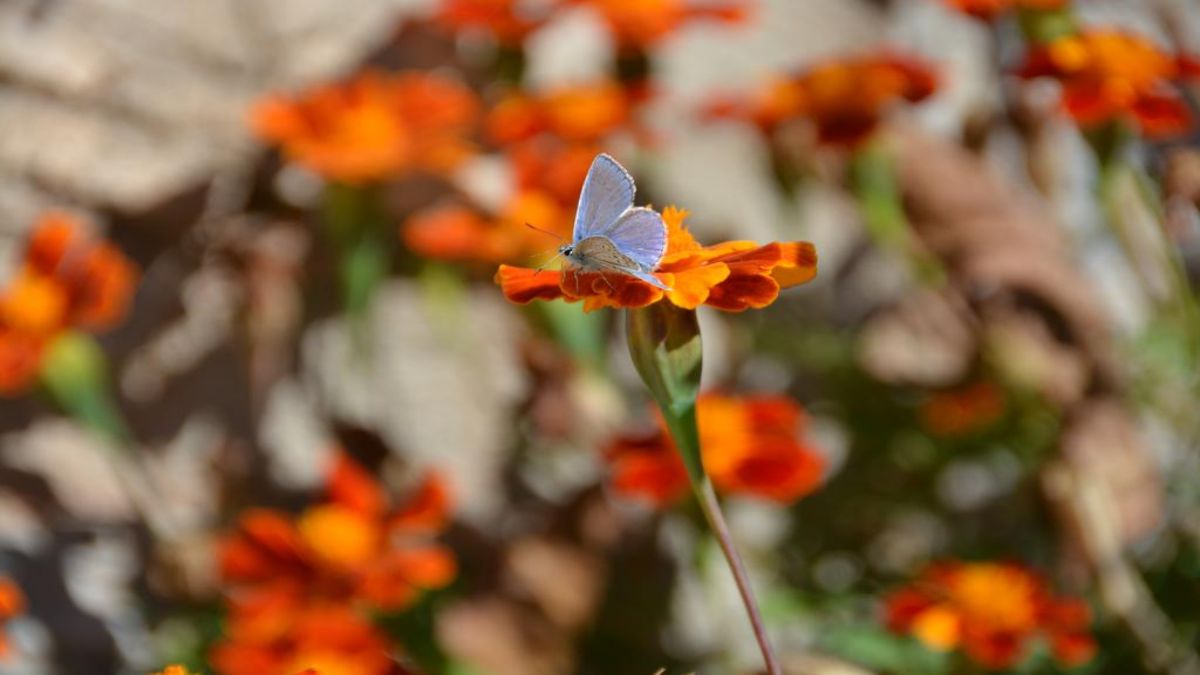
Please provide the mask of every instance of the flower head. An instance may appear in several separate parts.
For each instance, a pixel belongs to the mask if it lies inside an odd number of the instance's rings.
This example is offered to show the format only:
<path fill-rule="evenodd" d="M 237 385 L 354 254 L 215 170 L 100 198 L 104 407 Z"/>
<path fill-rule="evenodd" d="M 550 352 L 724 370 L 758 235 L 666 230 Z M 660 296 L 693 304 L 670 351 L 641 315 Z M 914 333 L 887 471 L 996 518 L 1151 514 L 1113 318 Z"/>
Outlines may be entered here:
<path fill-rule="evenodd" d="M 790 399 L 778 396 L 734 397 L 706 393 L 697 400 L 697 414 L 704 467 L 717 489 L 732 494 L 747 494 L 782 503 L 790 503 L 815 490 L 824 473 L 824 458 L 804 440 L 805 420 L 802 410 Z M 613 487 L 617 492 L 646 500 L 655 505 L 666 506 L 685 494 L 689 484 L 687 473 L 679 454 L 666 430 L 662 428 L 656 435 L 643 438 L 617 438 L 605 452 L 613 472 Z"/>
<path fill-rule="evenodd" d="M 1192 72 L 1189 61 L 1174 58 L 1146 38 L 1115 30 L 1089 30 L 1034 47 L 1018 71 L 1019 75 L 1026 78 L 1051 77 L 1062 84 L 1062 104 L 1069 115 L 1082 127 L 1089 128 L 1120 120 L 1131 120 L 1146 136 L 1157 137 L 1179 134 L 1191 128 L 1191 116 L 1173 81 Z"/>
<path fill-rule="evenodd" d="M 435 474 L 428 477 L 405 502 L 394 506 L 386 493 L 360 466 L 339 454 L 329 478 L 328 499 L 305 510 L 296 519 L 274 510 L 258 509 L 244 513 L 236 530 L 222 541 L 219 551 L 219 570 L 230 591 L 226 639 L 213 654 L 222 672 L 237 675 L 254 672 L 294 673 L 311 666 L 324 673 L 386 673 L 387 660 L 384 641 L 356 612 L 357 608 L 394 612 L 409 608 L 425 591 L 444 587 L 457 575 L 457 563 L 451 551 L 433 540 L 447 525 L 449 501 L 445 487 Z"/>
<path fill-rule="evenodd" d="M 13 393 L 24 389 L 38 373 L 46 346 L 57 336 L 70 329 L 105 330 L 119 322 L 128 311 L 138 277 L 137 269 L 120 251 L 107 242 L 92 237 L 78 221 L 65 214 L 49 211 L 34 226 L 17 274 L 0 291 L 0 393 Z"/>
<path fill-rule="evenodd" d="M 747 104 L 731 99 L 720 99 L 710 106 L 709 117 L 743 119 L 751 122 L 768 132 L 792 120 L 805 120 L 814 125 L 818 140 L 825 144 L 853 147 L 871 136 L 887 111 L 901 101 L 918 102 L 930 96 L 936 89 L 936 77 L 931 67 L 916 59 L 888 54 L 823 62 L 791 77 L 779 77 L 770 82 Z"/>
<path fill-rule="evenodd" d="M 690 4 L 685 0 L 571 0 L 576 4 L 588 6 L 595 10 L 605 22 L 618 45 L 626 49 L 644 49 L 671 35 L 686 23 L 698 19 L 713 19 L 729 23 L 742 21 L 749 11 L 746 2 L 729 2 L 722 5 L 706 4 Z"/>
<path fill-rule="evenodd" d="M 485 131 L 488 138 L 499 145 L 506 146 L 543 134 L 548 134 L 567 142 L 580 142 L 593 143 L 616 131 L 629 125 L 635 100 L 631 92 L 615 81 L 600 81 L 594 83 L 556 88 L 539 94 L 514 92 L 501 99 L 488 113 L 485 123 Z"/>
<path fill-rule="evenodd" d="M 1008 11 L 1017 10 L 1041 10 L 1048 11 L 1060 9 L 1068 5 L 1068 0 L 945 0 L 947 5 L 959 11 L 984 20 L 992 20 Z"/>
<path fill-rule="evenodd" d="M 987 428 L 998 421 L 1005 412 L 1005 400 L 1003 391 L 993 382 L 981 381 L 958 389 L 935 393 L 920 406 L 919 414 L 923 427 L 934 436 L 945 437 L 965 436 Z"/>
<path fill-rule="evenodd" d="M 457 167 L 473 150 L 467 138 L 479 114 L 479 104 L 474 94 L 459 82 L 434 74 L 411 72 L 392 74 L 369 70 L 345 82 L 317 87 L 295 97 L 271 95 L 258 102 L 251 113 L 253 129 L 261 138 L 280 145 L 285 156 L 328 179 L 353 184 L 378 181 L 415 171 L 443 172 Z"/>
<path fill-rule="evenodd" d="M 584 309 L 589 311 L 604 307 L 640 308 L 665 300 L 685 309 L 694 309 L 702 304 L 728 311 L 738 311 L 770 305 L 778 296 L 780 290 L 810 281 L 816 274 L 816 253 L 811 244 L 804 242 L 778 242 L 762 245 L 747 241 L 733 241 L 702 247 L 682 225 L 687 212 L 668 206 L 662 214 L 668 228 L 668 248 L 653 275 L 671 290 L 665 291 L 632 277 L 616 273 L 583 272 L 570 268 L 558 271 L 544 271 L 501 265 L 495 277 L 506 297 L 513 302 L 524 304 L 536 299 L 547 300 L 562 298 L 570 302 L 584 301 Z"/>
<path fill-rule="evenodd" d="M 931 648 L 943 651 L 961 648 L 968 657 L 988 668 L 1003 669 L 1019 664 L 1026 654 L 1030 643 L 1036 639 L 1047 640 L 1057 660 L 1068 667 L 1089 661 L 1096 647 L 1088 631 L 1091 616 L 1082 601 L 1054 597 L 1044 581 L 1032 571 L 1015 564 L 952 562 L 931 566 L 911 585 L 893 593 L 886 601 L 887 623 L 892 630 L 911 634 Z"/>
<path fill-rule="evenodd" d="M 6 636 L 3 631 L 4 624 L 24 611 L 25 601 L 24 596 L 16 584 L 6 577 L 0 577 L 0 660 L 5 658 L 11 653 L 11 647 Z"/>
<path fill-rule="evenodd" d="M 519 45 L 527 35 L 543 25 L 551 13 L 524 0 L 442 0 L 435 18 L 441 24 L 455 31 L 470 30 L 481 30 L 490 33 L 497 41 L 506 45 Z"/>

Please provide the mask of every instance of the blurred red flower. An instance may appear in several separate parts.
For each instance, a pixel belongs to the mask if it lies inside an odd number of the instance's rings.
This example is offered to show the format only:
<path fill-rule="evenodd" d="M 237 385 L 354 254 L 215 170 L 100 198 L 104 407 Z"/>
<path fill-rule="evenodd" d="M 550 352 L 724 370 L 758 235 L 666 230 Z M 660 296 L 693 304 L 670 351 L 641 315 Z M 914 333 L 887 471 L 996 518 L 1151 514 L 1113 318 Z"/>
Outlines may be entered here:
<path fill-rule="evenodd" d="M 0 394 L 11 394 L 24 390 L 37 374 L 45 347 L 61 333 L 74 328 L 97 331 L 112 328 L 127 312 L 139 277 L 135 266 L 114 246 L 89 235 L 82 223 L 63 213 L 47 211 L 33 227 L 21 265 L 15 275 L 0 292 Z"/>
<path fill-rule="evenodd" d="M 886 600 L 886 621 L 891 630 L 912 635 L 930 648 L 945 651 L 961 648 L 968 657 L 987 668 L 1002 669 L 1018 665 L 1028 653 L 1030 643 L 1037 639 L 1047 640 L 1056 659 L 1065 666 L 1079 665 L 1092 659 L 1096 646 L 1089 632 L 1090 613 L 1086 604 L 1079 600 L 1054 597 L 1042 578 L 1022 566 L 1006 563 L 968 563 L 956 561 L 934 565 L 926 569 L 914 583 L 891 594 Z"/>
<path fill-rule="evenodd" d="M 824 144 L 853 148 L 871 136 L 888 110 L 901 101 L 919 102 L 933 94 L 938 86 L 932 67 L 914 58 L 890 54 L 829 61 L 813 66 L 794 76 L 781 76 L 770 82 L 747 102 L 741 97 L 722 97 L 711 103 L 706 112 L 707 117 L 740 119 L 750 122 L 767 132 L 793 120 L 804 120 L 814 125 L 818 140 Z"/>
<path fill-rule="evenodd" d="M 1017 73 L 1024 78 L 1051 77 L 1062 84 L 1062 102 L 1066 111 L 1081 127 L 1092 128 L 1112 121 L 1125 120 L 1133 122 L 1145 136 L 1160 137 L 1181 134 L 1192 127 L 1191 115 L 1174 81 L 1184 75 L 1193 75 L 1197 72 L 1190 59 L 1173 57 L 1146 38 L 1116 30 L 1089 30 L 1032 48 Z"/>
<path fill-rule="evenodd" d="M 952 437 L 968 435 L 987 428 L 999 420 L 1004 413 L 1006 405 L 1003 391 L 994 382 L 982 381 L 958 389 L 935 393 L 922 404 L 918 412 L 923 427 L 932 435 L 942 437 Z"/>
<path fill-rule="evenodd" d="M 686 23 L 698 19 L 712 19 L 728 23 L 741 22 L 748 16 L 750 5 L 746 2 L 728 2 L 724 4 L 702 3 L 691 4 L 685 0 L 567 0 L 573 4 L 591 7 L 601 16 L 619 47 L 625 49 L 645 49 L 674 33 Z"/>
<path fill-rule="evenodd" d="M 368 70 L 344 82 L 319 86 L 297 96 L 270 95 L 257 102 L 251 113 L 251 124 L 262 139 L 279 145 L 286 157 L 330 180 L 358 184 L 383 180 L 414 171 L 444 172 L 456 167 L 474 151 L 468 137 L 481 112 L 475 94 L 458 82 L 443 76 L 418 72 L 392 73 Z"/>
<path fill-rule="evenodd" d="M 437 476 L 431 474 L 404 503 L 394 508 L 384 490 L 361 467 L 339 454 L 330 478 L 328 500 L 307 509 L 297 518 L 273 510 L 255 509 L 243 515 L 236 530 L 222 541 L 219 550 L 219 570 L 230 592 L 226 641 L 216 649 L 226 663 L 248 663 L 246 654 L 261 655 L 261 636 L 267 637 L 273 651 L 286 639 L 288 654 L 318 648 L 299 640 L 295 621 L 316 620 L 358 607 L 380 611 L 400 611 L 409 607 L 427 590 L 442 588 L 454 579 L 458 567 L 451 551 L 433 540 L 447 525 L 449 505 L 448 491 Z M 356 645 L 377 641 L 373 634 L 355 629 L 349 642 Z M 290 662 L 278 672 L 294 672 L 305 664 Z M 315 606 L 320 609 L 310 616 L 301 616 Z M 250 672 L 232 667 L 226 673 Z M 344 672 L 325 666 L 327 672 Z"/>
<path fill-rule="evenodd" d="M 805 417 L 800 407 L 790 399 L 780 396 L 734 397 L 706 393 L 698 399 L 697 408 L 703 463 L 716 488 L 725 493 L 751 495 L 781 503 L 790 503 L 812 492 L 819 484 L 825 469 L 824 457 L 805 441 Z M 618 493 L 647 500 L 658 507 L 667 506 L 682 497 L 689 485 L 685 467 L 667 431 L 664 427 L 654 436 L 646 438 L 625 437 L 616 439 L 605 452 L 613 473 L 613 487 Z"/>
<path fill-rule="evenodd" d="M 7 637 L 3 630 L 5 624 L 12 618 L 22 613 L 25 606 L 25 599 L 23 594 L 15 583 L 8 578 L 0 577 L 0 660 L 7 658 L 10 654 L 12 649 Z"/>
<path fill-rule="evenodd" d="M 519 45 L 527 35 L 545 23 L 551 15 L 549 3 L 542 3 L 543 7 L 537 7 L 526 0 L 442 0 L 435 16 L 439 23 L 455 31 L 477 29 L 489 32 L 501 43 L 512 46 Z"/>
<path fill-rule="evenodd" d="M 1069 5 L 1068 0 L 945 0 L 947 5 L 962 12 L 984 20 L 991 20 L 1008 11 L 1020 9 L 1033 10 L 1055 10 L 1063 8 Z"/>
<path fill-rule="evenodd" d="M 762 308 L 774 302 L 781 289 L 805 283 L 815 277 L 817 266 L 816 250 L 807 242 L 775 242 L 761 246 L 750 241 L 732 241 L 702 247 L 683 226 L 687 211 L 668 206 L 662 214 L 668 228 L 668 249 L 654 275 L 672 290 L 664 291 L 640 280 L 619 273 L 582 272 L 572 269 L 542 271 L 501 265 L 495 278 L 511 302 L 524 304 L 536 299 L 547 300 L 562 298 L 569 302 L 583 301 L 587 311 L 603 308 L 644 307 L 665 299 L 684 309 L 694 309 L 702 304 L 728 311 Z"/>

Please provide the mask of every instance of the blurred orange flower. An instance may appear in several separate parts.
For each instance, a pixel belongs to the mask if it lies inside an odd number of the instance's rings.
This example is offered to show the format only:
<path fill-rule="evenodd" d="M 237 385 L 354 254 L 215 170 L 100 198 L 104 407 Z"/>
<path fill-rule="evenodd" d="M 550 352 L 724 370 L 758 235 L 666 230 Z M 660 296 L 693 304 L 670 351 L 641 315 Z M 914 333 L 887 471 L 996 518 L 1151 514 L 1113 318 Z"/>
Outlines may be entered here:
<path fill-rule="evenodd" d="M 1018 665 L 1028 652 L 1029 644 L 1036 639 L 1047 639 L 1057 660 L 1065 666 L 1081 665 L 1091 659 L 1096 646 L 1089 632 L 1090 613 L 1086 604 L 1079 600 L 1054 597 L 1043 580 L 1030 570 L 1015 564 L 986 562 L 980 563 L 949 562 L 928 567 L 913 584 L 894 593 L 886 599 L 886 621 L 893 631 L 911 634 L 930 648 L 945 651 L 961 648 L 968 657 L 987 668 L 1000 669 Z"/>
<path fill-rule="evenodd" d="M 442 0 L 436 15 L 436 20 L 446 27 L 457 31 L 473 29 L 480 29 L 491 33 L 500 42 L 511 46 L 519 45 L 529 33 L 540 27 L 550 17 L 549 7 L 536 8 L 526 0 Z"/>
<path fill-rule="evenodd" d="M 555 243 L 553 239 L 547 240 L 547 231 L 566 237 L 570 230 L 571 216 L 557 201 L 542 191 L 532 189 L 518 192 L 497 217 L 488 218 L 468 207 L 455 204 L 438 205 L 414 214 L 402 225 L 401 232 L 406 244 L 411 250 L 427 258 L 460 262 L 471 261 L 494 263 L 532 255 L 549 250 Z M 527 223 L 536 225 L 542 232 L 529 228 Z"/>
<path fill-rule="evenodd" d="M 921 405 L 918 414 L 925 429 L 934 436 L 951 437 L 968 435 L 987 428 L 999 420 L 1005 410 L 1004 392 L 993 382 L 982 381 L 957 389 L 934 394 Z"/>
<path fill-rule="evenodd" d="M 644 49 L 675 32 L 684 24 L 695 19 L 712 19 L 729 23 L 739 22 L 745 19 L 749 11 L 748 3 L 742 2 L 690 4 L 685 0 L 569 0 L 575 4 L 588 6 L 597 11 L 608 27 L 619 47 L 626 49 Z"/>
<path fill-rule="evenodd" d="M 293 675 L 316 672 L 332 675 L 383 675 L 392 672 L 394 647 L 387 638 L 368 621 L 346 605 L 332 604 L 313 604 L 291 607 L 285 612 L 272 611 L 273 622 L 262 624 L 239 625 L 245 617 L 235 617 L 229 628 L 234 637 L 217 645 L 210 654 L 210 663 L 217 672 L 226 675 Z"/>
<path fill-rule="evenodd" d="M 1062 102 L 1067 113 L 1082 127 L 1089 128 L 1117 120 L 1130 120 L 1148 137 L 1159 137 L 1180 134 L 1191 128 L 1191 115 L 1173 80 L 1193 72 L 1189 60 L 1172 57 L 1146 38 L 1116 30 L 1089 30 L 1032 48 L 1017 73 L 1024 78 L 1052 77 L 1062 84 Z"/>
<path fill-rule="evenodd" d="M 433 540 L 448 524 L 449 498 L 442 480 L 431 474 L 404 503 L 394 508 L 380 485 L 358 465 L 339 453 L 329 480 L 328 500 L 309 508 L 294 519 L 283 513 L 261 508 L 244 513 L 237 529 L 219 544 L 219 569 L 230 591 L 226 642 L 217 651 L 238 664 L 251 663 L 262 654 L 261 643 L 269 643 L 273 655 L 283 640 L 288 654 L 320 652 L 330 646 L 323 643 L 309 644 L 298 638 L 305 633 L 294 622 L 314 620 L 316 626 L 338 612 L 356 607 L 380 611 L 401 611 L 414 604 L 424 591 L 443 587 L 454 579 L 458 567 L 451 551 Z M 375 634 L 354 630 L 347 642 L 355 646 L 376 641 Z M 274 672 L 292 673 L 311 664 L 289 661 Z M 328 672 L 361 672 L 337 670 L 332 661 L 318 668 Z M 251 672 L 249 666 L 229 667 L 227 673 Z M 313 607 L 320 608 L 310 615 L 303 614 Z"/>
<path fill-rule="evenodd" d="M 814 124 L 819 142 L 844 147 L 854 147 L 871 136 L 887 111 L 900 101 L 919 102 L 933 94 L 937 87 L 936 75 L 929 65 L 917 59 L 891 54 L 885 54 L 825 62 L 812 67 L 795 76 L 775 78 L 746 103 L 740 98 L 720 98 L 709 105 L 705 115 L 711 118 L 729 118 L 749 121 L 767 132 L 793 120 L 802 119 Z"/>
<path fill-rule="evenodd" d="M 489 112 L 485 121 L 485 132 L 490 140 L 502 146 L 526 140 L 540 134 L 550 134 L 569 142 L 595 142 L 630 123 L 634 99 L 628 90 L 615 81 L 602 81 L 590 84 L 563 87 L 538 94 L 514 92 L 501 99 Z"/>
<path fill-rule="evenodd" d="M 190 675 L 189 671 L 184 666 L 175 664 L 176 665 L 169 665 L 155 675 Z"/>
<path fill-rule="evenodd" d="M 481 110 L 476 95 L 459 82 L 442 76 L 417 72 L 393 73 L 366 71 L 342 83 L 319 86 L 295 97 L 272 95 L 260 100 L 251 111 L 251 123 L 258 136 L 280 146 L 285 156 L 330 180 L 355 184 L 379 181 L 413 171 L 445 172 L 458 166 L 474 150 L 468 138 Z"/>
<path fill-rule="evenodd" d="M 1030 10 L 1056 10 L 1068 6 L 1068 0 L 945 0 L 947 5 L 964 13 L 986 20 L 991 20 L 1008 11 L 1021 9 Z"/>
<path fill-rule="evenodd" d="M 109 243 L 91 237 L 80 222 L 63 213 L 47 212 L 33 227 L 21 265 L 15 275 L 0 292 L 0 394 L 20 392 L 36 377 L 46 345 L 62 332 L 70 329 L 105 330 L 116 324 L 127 312 L 139 277 L 136 268 L 121 252 Z"/>
<path fill-rule="evenodd" d="M 0 577 L 0 659 L 8 658 L 12 648 L 3 630 L 5 624 L 12 618 L 24 612 L 25 601 L 24 596 L 15 583 L 8 578 Z"/>
<path fill-rule="evenodd" d="M 734 397 L 706 393 L 698 398 L 697 413 L 704 467 L 717 489 L 730 494 L 748 494 L 782 503 L 790 503 L 810 493 L 818 486 L 825 469 L 824 458 L 803 440 L 806 422 L 803 412 L 793 400 L 780 396 Z M 644 499 L 658 506 L 666 506 L 680 498 L 688 488 L 688 477 L 680 456 L 665 428 L 648 438 L 617 438 L 604 453 L 612 467 L 614 489 L 621 494 Z"/>
<path fill-rule="evenodd" d="M 781 289 L 805 283 L 814 278 L 817 268 L 816 250 L 807 242 L 775 242 L 761 246 L 750 241 L 731 241 L 705 247 L 700 245 L 682 225 L 688 212 L 668 206 L 662 214 L 668 228 L 668 247 L 654 275 L 672 290 L 665 291 L 629 276 L 616 273 L 582 272 L 572 269 L 542 271 L 501 265 L 495 278 L 511 302 L 524 304 L 536 299 L 547 300 L 562 298 L 569 302 L 583 301 L 586 312 L 601 308 L 644 307 L 665 299 L 684 309 L 694 309 L 702 304 L 728 311 L 765 307 L 775 301 Z"/>

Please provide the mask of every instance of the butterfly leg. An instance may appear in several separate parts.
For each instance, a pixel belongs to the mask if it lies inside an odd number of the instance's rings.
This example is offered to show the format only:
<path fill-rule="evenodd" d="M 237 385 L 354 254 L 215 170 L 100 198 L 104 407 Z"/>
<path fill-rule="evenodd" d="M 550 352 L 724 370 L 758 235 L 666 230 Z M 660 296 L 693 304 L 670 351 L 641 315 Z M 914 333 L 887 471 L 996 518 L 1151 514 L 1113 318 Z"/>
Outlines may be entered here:
<path fill-rule="evenodd" d="M 599 272 L 603 280 L 611 291 L 615 292 L 615 288 L 607 276 L 604 272 L 603 268 L 599 268 Z"/>

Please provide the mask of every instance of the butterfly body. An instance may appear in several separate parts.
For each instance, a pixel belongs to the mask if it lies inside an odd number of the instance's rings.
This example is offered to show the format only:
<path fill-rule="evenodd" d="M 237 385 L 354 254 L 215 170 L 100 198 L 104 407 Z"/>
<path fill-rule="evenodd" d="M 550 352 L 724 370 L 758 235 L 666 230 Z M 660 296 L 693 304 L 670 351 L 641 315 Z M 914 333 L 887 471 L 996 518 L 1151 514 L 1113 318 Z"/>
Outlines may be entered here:
<path fill-rule="evenodd" d="M 561 248 L 558 253 L 583 272 L 611 272 L 631 276 L 663 290 L 671 290 L 653 275 L 666 250 L 667 240 L 666 226 L 657 212 L 647 208 L 633 207 L 635 188 L 631 175 L 615 160 L 604 153 L 595 158 L 585 181 L 577 210 L 572 241 Z"/>

